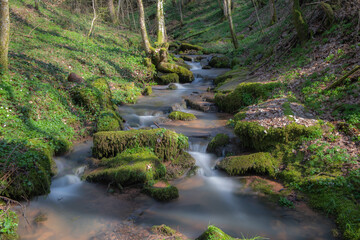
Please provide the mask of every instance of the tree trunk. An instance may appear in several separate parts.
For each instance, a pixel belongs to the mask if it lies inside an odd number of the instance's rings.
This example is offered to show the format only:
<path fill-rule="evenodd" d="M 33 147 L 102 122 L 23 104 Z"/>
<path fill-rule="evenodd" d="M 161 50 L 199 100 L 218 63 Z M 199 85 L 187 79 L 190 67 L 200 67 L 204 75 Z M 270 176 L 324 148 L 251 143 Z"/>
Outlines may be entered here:
<path fill-rule="evenodd" d="M 227 17 L 229 22 L 230 30 L 232 37 L 233 44 L 235 49 L 239 48 L 238 47 L 238 42 L 235 30 L 234 29 L 232 18 L 231 7 L 231 0 L 227 0 L 227 6 L 226 4 L 227 10 L 228 17 L 227 15 Z"/>
<path fill-rule="evenodd" d="M 223 14 L 225 19 L 229 18 L 228 17 L 228 5 L 227 7 L 228 3 L 228 0 L 223 0 Z"/>
<path fill-rule="evenodd" d="M 166 42 L 166 34 L 165 21 L 164 12 L 164 8 L 163 3 L 164 5 L 164 0 L 157 0 L 157 43 L 160 45 Z"/>
<path fill-rule="evenodd" d="M 277 21 L 277 17 L 275 4 L 275 0 L 269 0 L 270 10 L 271 18 L 270 22 L 270 26 L 276 23 Z"/>
<path fill-rule="evenodd" d="M 129 4 L 129 0 L 126 0 L 127 14 L 128 24 L 131 30 L 131 24 L 130 13 Z"/>
<path fill-rule="evenodd" d="M 116 23 L 116 17 L 114 4 L 113 0 L 108 0 L 108 6 L 110 17 L 112 23 Z"/>
<path fill-rule="evenodd" d="M 136 24 L 136 22 L 134 14 L 133 4 L 131 3 L 130 2 L 130 6 L 132 18 L 134 26 L 134 30 L 136 30 L 137 29 Z"/>
<path fill-rule="evenodd" d="M 9 8 L 9 4 L 8 0 L 0 0 L 0 74 L 7 72 L 8 68 L 8 49 L 9 45 L 10 25 Z"/>
<path fill-rule="evenodd" d="M 309 38 L 309 31 L 308 26 L 305 20 L 301 11 L 299 0 L 293 0 L 293 7 L 292 12 L 293 16 L 293 20 L 297 33 L 298 39 L 299 39 L 301 44 L 304 44 Z"/>
<path fill-rule="evenodd" d="M 34 0 L 34 6 L 37 11 L 39 10 L 39 0 Z"/>
<path fill-rule="evenodd" d="M 179 0 L 178 3 L 179 1 L 178 5 L 179 3 L 179 9 L 180 19 L 180 23 L 182 27 L 183 25 L 183 14 L 182 10 L 183 0 Z"/>
<path fill-rule="evenodd" d="M 93 10 L 93 19 L 91 25 L 91 27 L 88 34 L 88 37 L 90 37 L 93 31 L 94 25 L 97 18 L 96 9 L 96 5 L 95 7 L 96 3 L 96 0 L 92 0 Z"/>
<path fill-rule="evenodd" d="M 137 0 L 138 4 L 139 12 L 139 18 L 141 33 L 144 47 L 146 54 L 148 54 L 149 55 L 151 53 L 150 44 L 147 33 L 145 21 L 144 7 L 143 6 L 142 0 Z"/>

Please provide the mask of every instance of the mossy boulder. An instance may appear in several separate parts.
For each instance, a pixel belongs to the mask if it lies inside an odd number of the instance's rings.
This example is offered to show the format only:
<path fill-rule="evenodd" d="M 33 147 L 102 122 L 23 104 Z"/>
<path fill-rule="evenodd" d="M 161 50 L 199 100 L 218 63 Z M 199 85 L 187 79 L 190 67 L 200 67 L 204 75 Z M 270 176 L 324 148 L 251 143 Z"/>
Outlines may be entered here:
<path fill-rule="evenodd" d="M 166 74 L 158 74 L 158 78 L 157 82 L 160 84 L 165 85 L 172 83 L 179 83 L 179 75 L 175 73 L 170 73 Z"/>
<path fill-rule="evenodd" d="M 117 131 L 107 132 L 99 132 L 94 135 L 93 140 L 94 144 L 93 151 L 93 155 L 98 158 L 109 157 L 113 157 L 129 148 L 140 147 L 148 147 L 154 149 L 156 156 L 163 161 L 174 161 L 180 157 L 184 150 L 188 148 L 188 138 L 182 134 L 178 134 L 170 130 L 162 129 L 143 130 Z"/>
<path fill-rule="evenodd" d="M 180 58 L 181 58 L 185 61 L 188 61 L 192 62 L 193 60 L 193 58 L 187 55 L 181 55 Z"/>
<path fill-rule="evenodd" d="M 150 86 L 146 86 L 143 91 L 142 93 L 143 94 L 141 95 L 148 96 L 152 94 L 152 87 Z"/>
<path fill-rule="evenodd" d="M 243 83 L 238 85 L 235 90 L 229 93 L 222 93 L 220 92 L 215 95 L 215 102 L 219 109 L 225 112 L 233 113 L 246 106 L 256 104 L 260 101 L 266 100 L 272 96 L 274 92 L 280 90 L 281 86 L 281 82 L 272 82 L 264 84 L 260 83 Z"/>
<path fill-rule="evenodd" d="M 182 83 L 188 83 L 193 81 L 194 80 L 194 76 L 192 72 L 184 67 L 172 63 L 168 63 L 162 62 L 157 65 L 157 69 L 161 72 L 166 73 L 176 73 L 179 77 L 179 81 Z"/>
<path fill-rule="evenodd" d="M 227 157 L 221 161 L 218 165 L 219 168 L 225 171 L 230 175 L 235 175 L 256 174 L 274 176 L 275 174 L 275 170 L 278 169 L 279 164 L 277 162 L 271 155 L 270 153 L 262 152 L 246 155 L 235 156 Z"/>
<path fill-rule="evenodd" d="M 111 93 L 109 86 L 106 80 L 102 78 L 100 78 L 88 83 L 77 85 L 70 90 L 71 97 L 76 104 L 82 106 L 93 114 L 96 114 L 103 110 L 108 109 L 114 109 L 114 105 L 113 105 Z"/>
<path fill-rule="evenodd" d="M 99 165 L 99 168 L 91 172 L 85 176 L 86 180 L 91 182 L 110 183 L 120 184 L 120 186 L 128 186 L 134 184 L 143 184 L 154 179 L 156 175 L 156 170 L 160 163 L 158 158 L 150 149 L 146 148 L 135 148 L 131 149 L 129 148 L 115 157 L 107 159 L 102 159 Z"/>
<path fill-rule="evenodd" d="M 174 111 L 170 113 L 168 117 L 173 120 L 177 120 L 188 121 L 197 119 L 195 115 L 190 113 L 187 113 L 179 111 Z"/>
<path fill-rule="evenodd" d="M 224 56 L 215 56 L 213 57 L 212 57 L 209 63 L 209 67 L 210 66 L 214 68 L 230 68 L 231 66 L 231 61 L 228 57 Z"/>
<path fill-rule="evenodd" d="M 202 51 L 204 50 L 203 47 L 197 45 L 193 45 L 188 43 L 182 43 L 179 48 L 179 51 L 183 51 L 184 52 L 193 50 L 194 51 Z"/>
<path fill-rule="evenodd" d="M 169 83 L 168 89 L 170 90 L 174 90 L 178 89 L 177 85 L 173 83 L 171 83 L 170 85 Z"/>
<path fill-rule="evenodd" d="M 196 240 L 236 240 L 236 239 L 230 236 L 225 233 L 220 229 L 215 226 L 211 225 L 210 225 L 205 232 L 200 235 Z"/>
<path fill-rule="evenodd" d="M 226 146 L 230 141 L 229 136 L 226 134 L 220 133 L 215 136 L 208 145 L 207 148 L 207 152 L 214 153 L 218 152 L 219 150 L 221 153 L 221 148 Z"/>
<path fill-rule="evenodd" d="M 235 133 L 239 138 L 243 146 L 252 149 L 259 151 L 265 151 L 273 149 L 280 144 L 287 144 L 291 142 L 297 142 L 304 138 L 319 138 L 322 134 L 322 129 L 318 126 L 314 126 L 308 127 L 294 123 L 290 124 L 285 127 L 281 128 L 275 128 L 271 127 L 267 129 L 256 122 L 238 121 L 235 126 Z"/>
<path fill-rule="evenodd" d="M 8 142 L 4 140 L 0 140 L 0 165 L 2 166 L 0 170 L 0 175 L 5 176 L 9 174 L 0 185 L 0 195 L 7 196 L 18 200 L 29 199 L 35 196 L 46 194 L 50 191 L 51 176 L 53 171 L 52 169 L 55 164 L 51 157 L 52 152 L 45 148 L 29 146 L 26 142 Z"/>
<path fill-rule="evenodd" d="M 164 186 L 157 186 L 157 182 L 155 182 L 145 187 L 145 189 L 144 189 L 146 193 L 157 201 L 166 202 L 176 199 L 179 197 L 179 193 L 177 188 L 167 183 L 164 183 Z"/>
<path fill-rule="evenodd" d="M 123 120 L 119 114 L 115 111 L 108 110 L 100 113 L 100 116 L 98 117 L 97 124 L 97 130 L 98 132 L 103 131 L 118 131 L 123 130 Z"/>

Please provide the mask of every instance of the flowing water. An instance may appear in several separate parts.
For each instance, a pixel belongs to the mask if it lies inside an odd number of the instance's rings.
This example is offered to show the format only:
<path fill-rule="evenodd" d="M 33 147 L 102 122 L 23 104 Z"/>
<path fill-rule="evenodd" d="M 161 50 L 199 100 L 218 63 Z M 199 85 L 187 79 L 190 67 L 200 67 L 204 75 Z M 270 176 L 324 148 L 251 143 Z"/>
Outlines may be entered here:
<path fill-rule="evenodd" d="M 188 62 L 197 79 L 191 84 L 177 84 L 178 90 L 167 90 L 166 86 L 153 87 L 153 96 L 139 98 L 138 104 L 122 106 L 119 109 L 126 122 L 128 128 L 156 127 L 156 123 L 164 127 L 189 136 L 190 146 L 189 152 L 195 159 L 198 167 L 197 174 L 176 180 L 172 183 L 179 188 L 180 198 L 169 203 L 158 203 L 135 190 L 129 190 L 124 194 L 108 193 L 107 186 L 89 183 L 81 181 L 81 175 L 84 171 L 87 158 L 91 157 L 91 141 L 77 145 L 73 151 L 62 157 L 56 158 L 59 173 L 53 180 L 51 187 L 51 193 L 47 196 L 39 197 L 28 204 L 26 213 L 29 224 L 21 217 L 19 228 L 21 239 L 107 239 L 103 233 L 116 232 L 116 229 L 132 224 L 141 228 L 146 228 L 153 225 L 164 224 L 171 226 L 191 238 L 195 238 L 210 224 L 214 224 L 233 236 L 244 237 L 261 236 L 276 240 L 287 239 L 295 240 L 310 239 L 332 239 L 330 230 L 333 226 L 330 221 L 306 208 L 299 210 L 285 209 L 268 202 L 249 190 L 245 190 L 243 178 L 237 177 L 229 177 L 213 168 L 219 159 L 215 155 L 206 153 L 206 148 L 210 137 L 220 132 L 229 131 L 223 127 L 229 116 L 225 114 L 200 112 L 186 108 L 183 97 L 193 93 L 205 92 L 211 84 L 211 79 L 227 70 L 219 69 L 202 70 L 200 63 Z M 166 117 L 173 110 L 179 110 L 194 113 L 198 119 L 190 122 L 169 122 Z M 126 233 L 121 233 L 122 239 L 127 239 Z"/>

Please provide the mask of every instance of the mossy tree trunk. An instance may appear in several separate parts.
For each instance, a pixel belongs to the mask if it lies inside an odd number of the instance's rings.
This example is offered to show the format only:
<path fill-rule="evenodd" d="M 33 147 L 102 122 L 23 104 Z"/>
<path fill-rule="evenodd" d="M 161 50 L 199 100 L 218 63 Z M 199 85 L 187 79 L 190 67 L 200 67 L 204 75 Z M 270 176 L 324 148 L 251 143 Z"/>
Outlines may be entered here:
<path fill-rule="evenodd" d="M 228 19 L 229 23 L 230 30 L 232 38 L 232 41 L 235 49 L 239 48 L 238 47 L 238 42 L 237 38 L 232 19 L 231 4 L 231 0 L 226 0 L 228 4 L 224 5 L 224 8 L 227 7 L 227 12 L 226 10 L 227 15 L 226 18 Z"/>
<path fill-rule="evenodd" d="M 270 25 L 272 25 L 276 23 L 277 21 L 277 17 L 275 4 L 275 0 L 269 0 L 270 12 L 271 16 Z"/>
<path fill-rule="evenodd" d="M 157 0 L 157 43 L 160 45 L 166 42 L 166 30 L 165 26 L 164 7 L 164 0 Z"/>
<path fill-rule="evenodd" d="M 7 0 L 0 0 L 0 74 L 7 72 L 8 68 L 8 53 L 9 41 L 10 27 L 9 6 L 9 1 Z"/>
<path fill-rule="evenodd" d="M 115 10 L 114 4 L 113 0 L 108 0 L 108 7 L 110 18 L 112 23 L 116 23 L 117 22 Z"/>
<path fill-rule="evenodd" d="M 142 0 L 136 0 L 138 1 L 139 15 L 140 28 L 143 42 L 144 47 L 146 54 L 150 55 L 151 53 L 151 46 L 148 38 L 145 21 L 144 7 L 143 6 Z"/>
<path fill-rule="evenodd" d="M 321 2 L 320 5 L 321 8 L 324 12 L 326 16 L 326 18 L 325 23 L 326 27 L 330 28 L 333 24 L 335 21 L 335 17 L 333 9 L 330 4 L 323 2 Z"/>
<path fill-rule="evenodd" d="M 304 44 L 309 38 L 309 31 L 308 26 L 304 18 L 300 7 L 300 3 L 299 0 L 293 0 L 293 6 L 292 10 L 293 20 L 297 34 L 299 40 L 301 44 Z"/>

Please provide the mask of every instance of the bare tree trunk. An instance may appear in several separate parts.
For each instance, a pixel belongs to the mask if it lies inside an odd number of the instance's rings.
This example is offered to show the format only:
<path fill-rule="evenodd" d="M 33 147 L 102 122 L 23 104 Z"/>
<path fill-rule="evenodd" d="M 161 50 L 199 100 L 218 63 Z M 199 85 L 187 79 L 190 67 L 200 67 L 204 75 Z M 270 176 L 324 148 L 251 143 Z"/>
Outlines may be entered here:
<path fill-rule="evenodd" d="M 126 0 L 127 10 L 127 15 L 128 23 L 130 27 L 130 29 L 132 29 L 130 15 L 130 13 L 129 0 Z"/>
<path fill-rule="evenodd" d="M 9 45 L 10 25 L 9 8 L 9 4 L 8 0 L 0 0 L 0 75 L 8 71 L 8 49 Z"/>
<path fill-rule="evenodd" d="M 228 7 L 227 4 L 228 6 L 228 1 L 227 0 L 223 0 L 223 14 L 225 19 L 229 18 L 228 17 Z"/>
<path fill-rule="evenodd" d="M 135 31 L 137 29 L 136 25 L 136 21 L 134 16 L 134 12 L 133 5 L 134 4 L 130 3 L 131 12 L 132 14 L 132 18 L 134 26 Z"/>
<path fill-rule="evenodd" d="M 180 21 L 181 27 L 183 24 L 183 14 L 182 10 L 183 0 L 179 0 L 178 3 L 179 7 Z"/>
<path fill-rule="evenodd" d="M 227 17 L 229 22 L 230 30 L 232 37 L 233 44 L 235 49 L 239 48 L 238 47 L 238 42 L 235 30 L 234 29 L 232 18 L 231 7 L 231 0 L 226 0 L 227 2 L 227 6 L 226 4 L 227 10 L 227 11 L 228 16 Z M 225 6 L 224 7 L 225 9 Z"/>
<path fill-rule="evenodd" d="M 88 34 L 88 38 L 89 38 L 93 31 L 95 20 L 96 22 L 97 17 L 95 3 L 96 5 L 96 0 L 92 0 L 93 10 L 93 15 L 94 13 L 93 19 L 91 25 L 91 27 Z"/>
<path fill-rule="evenodd" d="M 166 31 L 165 24 L 164 9 L 163 4 L 164 0 L 157 0 L 157 43 L 160 44 L 166 42 Z"/>
<path fill-rule="evenodd" d="M 116 17 L 114 4 L 113 0 L 108 0 L 108 7 L 111 21 L 113 22 L 111 23 L 116 23 Z"/>
<path fill-rule="evenodd" d="M 144 7 L 143 6 L 142 0 L 137 0 L 138 2 L 139 14 L 139 18 L 141 33 L 144 47 L 146 54 L 150 55 L 151 51 L 150 47 L 151 48 L 147 33 L 145 21 Z"/>
<path fill-rule="evenodd" d="M 252 0 L 255 10 L 257 19 L 262 33 L 263 33 L 263 29 L 262 24 L 259 17 L 257 8 L 256 4 L 254 0 Z"/>
<path fill-rule="evenodd" d="M 271 25 L 275 24 L 277 21 L 277 17 L 275 4 L 275 0 L 269 0 L 270 10 L 271 17 L 270 24 Z"/>
<path fill-rule="evenodd" d="M 120 21 L 121 7 L 121 0 L 118 0 L 118 5 L 117 6 L 116 13 L 117 21 L 121 22 Z"/>

